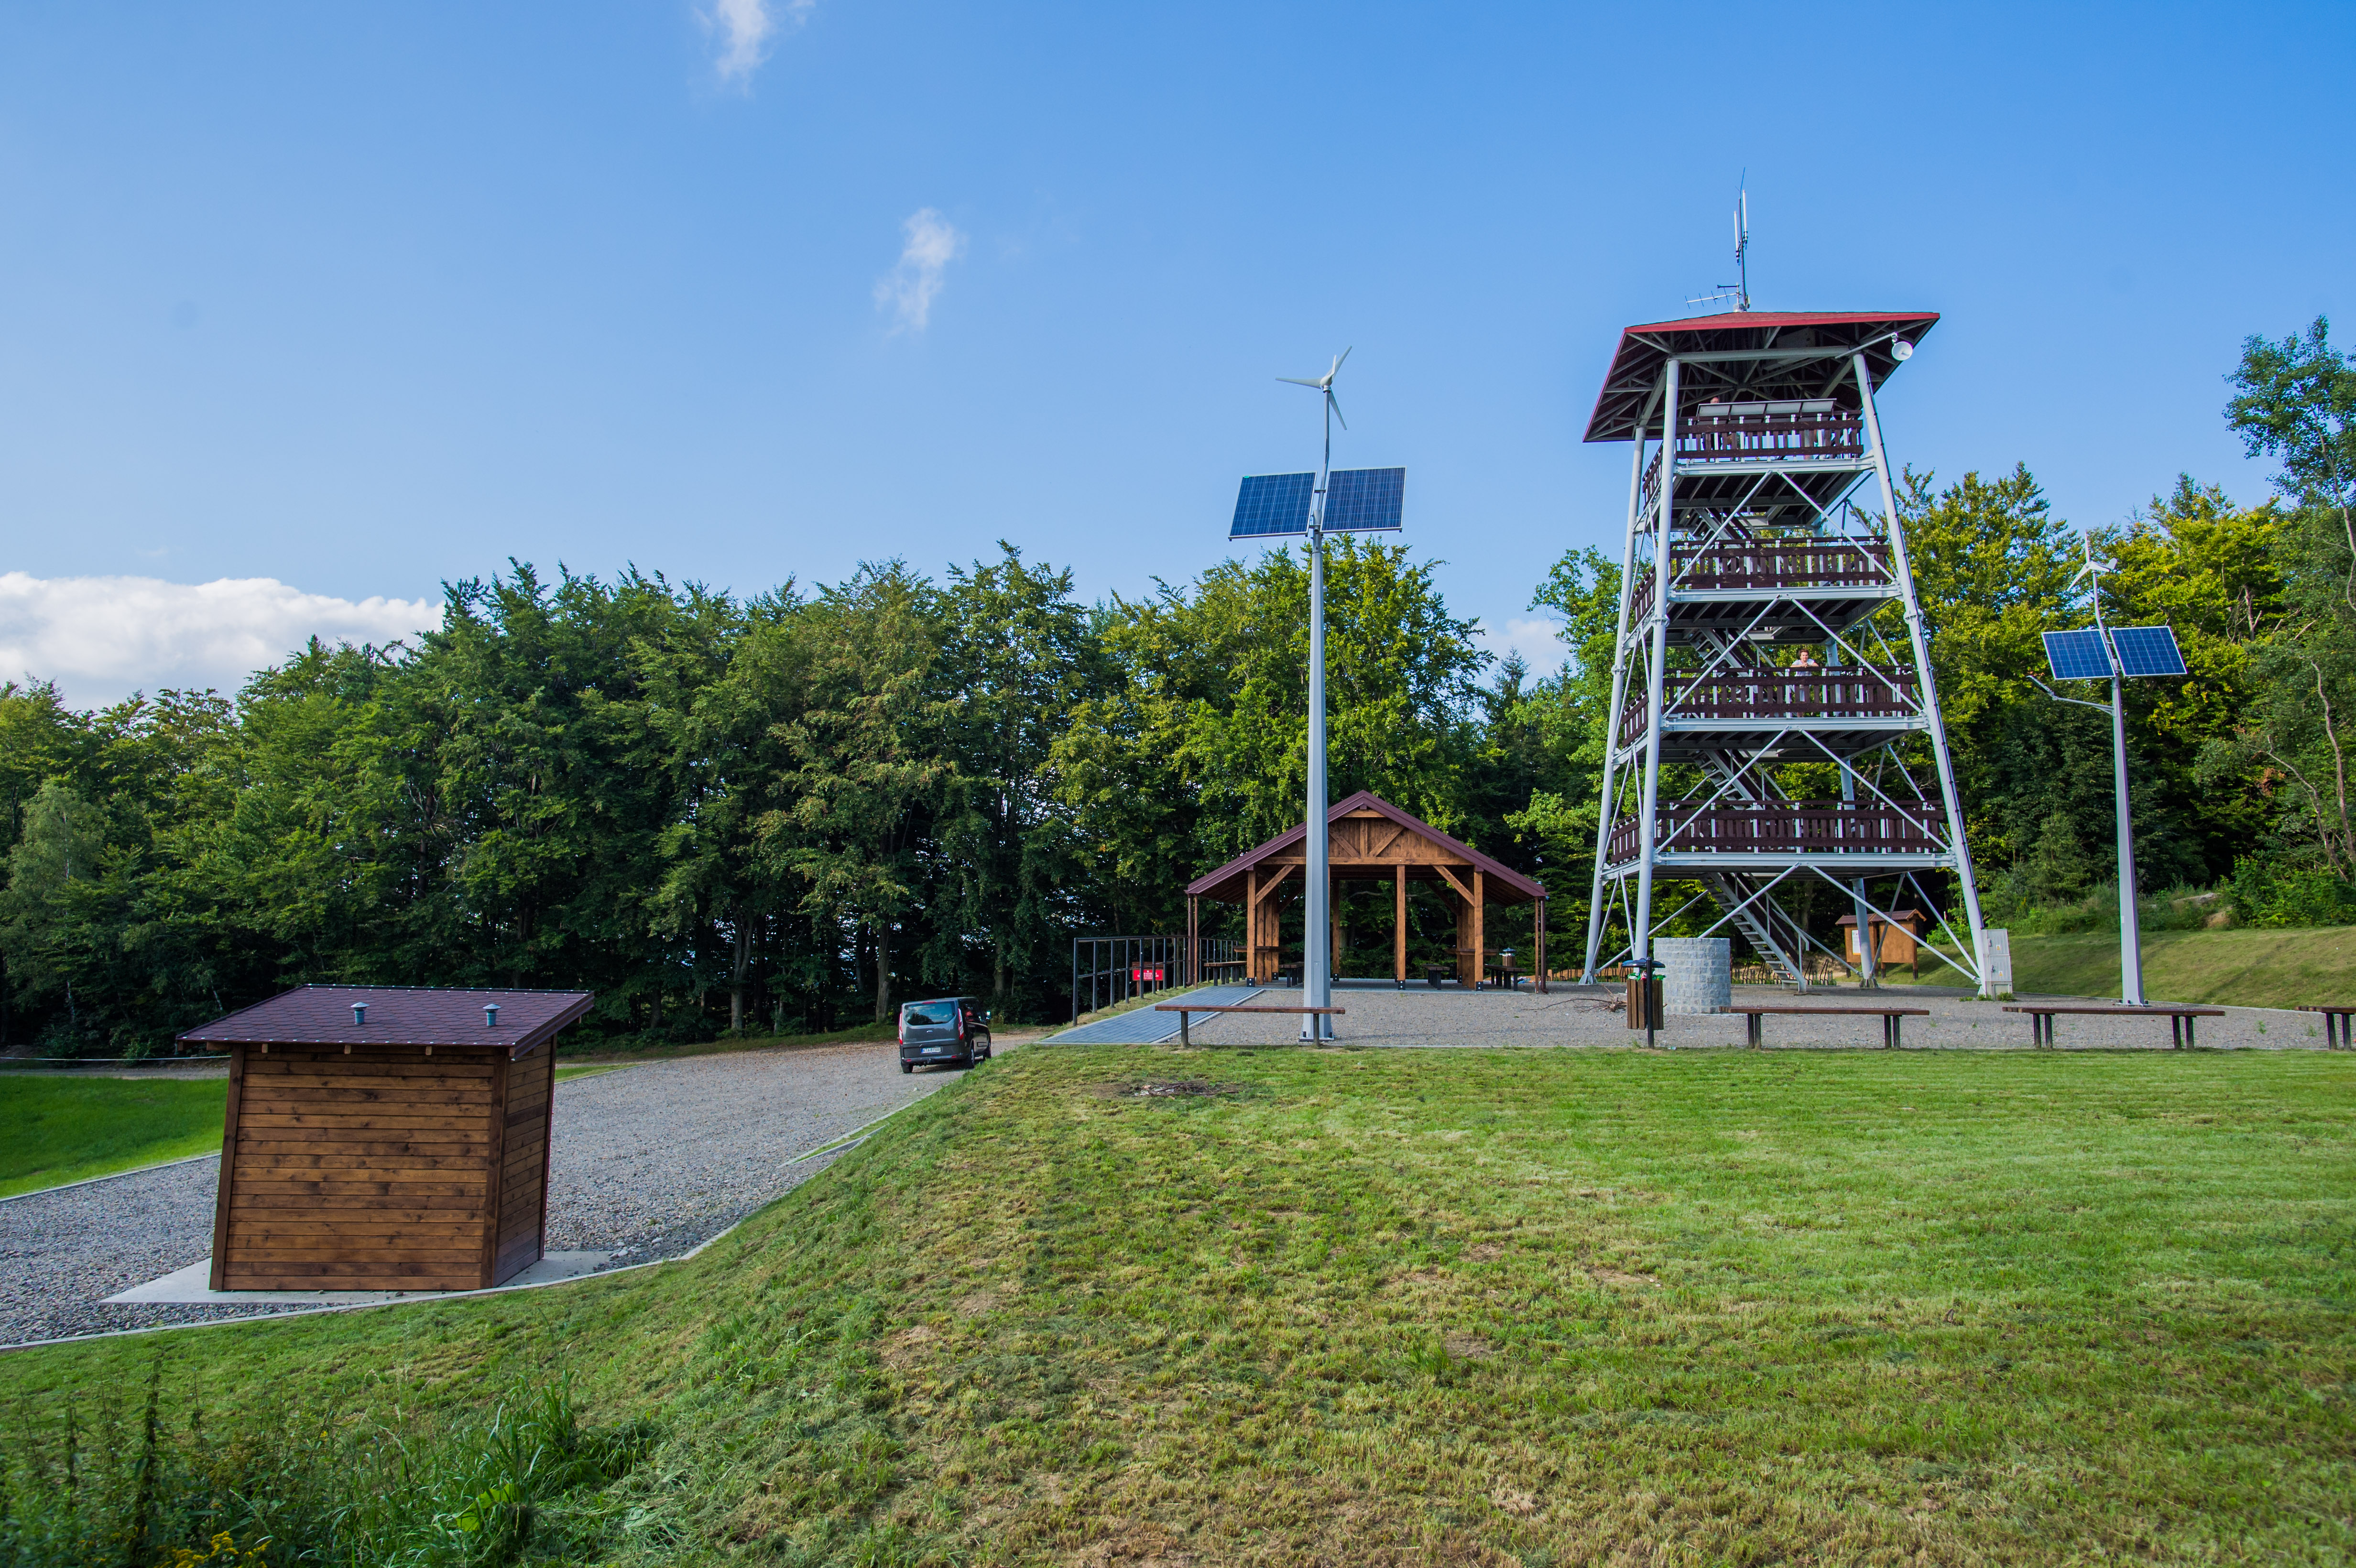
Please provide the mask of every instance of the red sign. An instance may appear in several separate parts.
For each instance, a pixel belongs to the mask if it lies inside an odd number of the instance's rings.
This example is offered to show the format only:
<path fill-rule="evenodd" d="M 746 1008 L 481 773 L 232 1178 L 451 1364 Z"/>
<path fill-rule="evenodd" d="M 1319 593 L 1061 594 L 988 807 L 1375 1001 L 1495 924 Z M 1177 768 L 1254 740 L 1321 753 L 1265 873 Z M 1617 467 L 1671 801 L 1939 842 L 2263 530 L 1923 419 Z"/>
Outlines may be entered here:
<path fill-rule="evenodd" d="M 1134 983 L 1160 986 L 1165 983 L 1163 967 L 1138 965 L 1131 968 L 1131 978 Z"/>

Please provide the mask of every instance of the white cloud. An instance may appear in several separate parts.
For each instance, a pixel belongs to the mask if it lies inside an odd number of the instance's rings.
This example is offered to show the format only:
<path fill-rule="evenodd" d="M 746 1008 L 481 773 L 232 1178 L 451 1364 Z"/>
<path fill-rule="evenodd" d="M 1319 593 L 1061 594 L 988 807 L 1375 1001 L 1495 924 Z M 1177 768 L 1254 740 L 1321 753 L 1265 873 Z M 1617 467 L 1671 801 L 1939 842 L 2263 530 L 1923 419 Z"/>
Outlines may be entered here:
<path fill-rule="evenodd" d="M 326 641 L 387 643 L 440 624 L 440 602 L 373 597 L 359 602 L 303 592 L 273 579 L 227 579 L 194 585 L 138 577 L 36 578 L 22 572 L 0 573 L 0 680 L 52 679 L 73 706 L 94 706 L 164 688 L 237 689 L 254 670 L 281 661 L 316 635 Z"/>
<path fill-rule="evenodd" d="M 766 59 L 776 37 L 801 27 L 816 5 L 814 0 L 713 0 L 710 9 L 700 14 L 707 28 L 718 36 L 721 48 L 716 69 L 723 81 L 744 83 Z"/>
<path fill-rule="evenodd" d="M 1488 650 L 1501 658 L 1510 652 L 1519 652 L 1535 676 L 1549 676 L 1563 666 L 1568 654 L 1559 637 L 1560 623 L 1552 620 L 1508 618 L 1502 632 L 1483 625 L 1479 635 Z"/>
<path fill-rule="evenodd" d="M 946 267 L 964 251 L 968 238 L 948 222 L 937 209 L 928 208 L 918 210 L 905 221 L 905 245 L 896 266 L 875 284 L 874 296 L 878 308 L 890 307 L 895 311 L 899 327 L 922 330 L 927 324 L 931 304 L 941 289 Z"/>

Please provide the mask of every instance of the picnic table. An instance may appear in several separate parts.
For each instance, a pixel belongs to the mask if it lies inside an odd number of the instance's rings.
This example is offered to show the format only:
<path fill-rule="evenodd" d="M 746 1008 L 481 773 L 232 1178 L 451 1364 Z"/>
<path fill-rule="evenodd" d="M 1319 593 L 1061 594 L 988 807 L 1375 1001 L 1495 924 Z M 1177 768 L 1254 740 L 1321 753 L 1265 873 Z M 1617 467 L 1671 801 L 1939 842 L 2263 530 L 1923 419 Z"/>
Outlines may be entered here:
<path fill-rule="evenodd" d="M 2136 1017 L 2167 1016 L 2171 1021 L 2172 1049 L 2186 1049 L 2194 1046 L 2194 1020 L 2199 1017 L 2223 1017 L 2225 1009 L 2158 1004 L 2134 1006 L 2121 1004 L 2081 1005 L 2026 1003 L 2007 1005 L 2003 1010 L 2031 1015 L 2033 1045 L 2051 1049 L 2054 1040 L 2053 1020 L 2056 1014 L 2104 1017 Z"/>

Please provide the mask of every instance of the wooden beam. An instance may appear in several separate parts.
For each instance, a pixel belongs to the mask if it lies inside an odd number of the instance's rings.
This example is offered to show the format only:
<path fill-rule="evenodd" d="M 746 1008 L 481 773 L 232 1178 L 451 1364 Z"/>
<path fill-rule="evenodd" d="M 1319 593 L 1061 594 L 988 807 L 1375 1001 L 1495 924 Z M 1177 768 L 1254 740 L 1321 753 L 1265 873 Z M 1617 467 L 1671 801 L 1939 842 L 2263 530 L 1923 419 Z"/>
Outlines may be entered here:
<path fill-rule="evenodd" d="M 1472 904 L 1470 899 L 1461 898 L 1456 902 L 1452 951 L 1455 970 L 1460 985 L 1468 986 L 1477 985 L 1477 968 L 1472 979 L 1467 979 L 1467 962 L 1477 962 L 1477 953 L 1470 953 L 1467 945 L 1471 936 L 1471 923 Z"/>
<path fill-rule="evenodd" d="M 1547 903 L 1545 898 L 1536 900 L 1535 921 L 1535 959 L 1537 974 L 1536 989 L 1542 994 L 1547 993 Z"/>
<path fill-rule="evenodd" d="M 1431 869 L 1463 900 L 1469 902 L 1472 900 L 1472 892 L 1452 874 L 1448 867 L 1436 863 L 1429 863 Z"/>
<path fill-rule="evenodd" d="M 1480 984 L 1485 974 L 1485 893 L 1483 872 L 1477 867 L 1472 870 L 1473 891 L 1472 913 L 1472 939 L 1475 987 Z"/>
<path fill-rule="evenodd" d="M 1274 876 L 1251 893 L 1251 901 L 1256 905 L 1265 900 L 1298 869 L 1301 863 L 1296 862 L 1283 865 Z"/>
<path fill-rule="evenodd" d="M 1393 866 L 1395 888 L 1395 979 L 1403 987 L 1407 976 L 1407 938 L 1408 927 L 1406 864 L 1398 861 Z"/>

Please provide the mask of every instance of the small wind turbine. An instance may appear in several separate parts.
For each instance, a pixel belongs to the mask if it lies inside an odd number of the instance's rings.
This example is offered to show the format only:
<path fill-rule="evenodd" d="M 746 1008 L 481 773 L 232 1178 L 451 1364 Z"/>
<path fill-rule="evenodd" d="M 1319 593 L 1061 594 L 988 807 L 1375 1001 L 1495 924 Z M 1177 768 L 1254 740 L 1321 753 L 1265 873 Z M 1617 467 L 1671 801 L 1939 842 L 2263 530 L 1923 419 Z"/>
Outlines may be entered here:
<path fill-rule="evenodd" d="M 1347 429 L 1346 421 L 1342 418 L 1332 387 L 1339 369 L 1352 350 L 1347 347 L 1334 357 L 1327 373 L 1319 379 L 1276 378 L 1281 382 L 1309 387 L 1320 391 L 1323 396 L 1327 413 Z M 1330 425 L 1327 433 L 1327 455 L 1330 463 Z"/>

